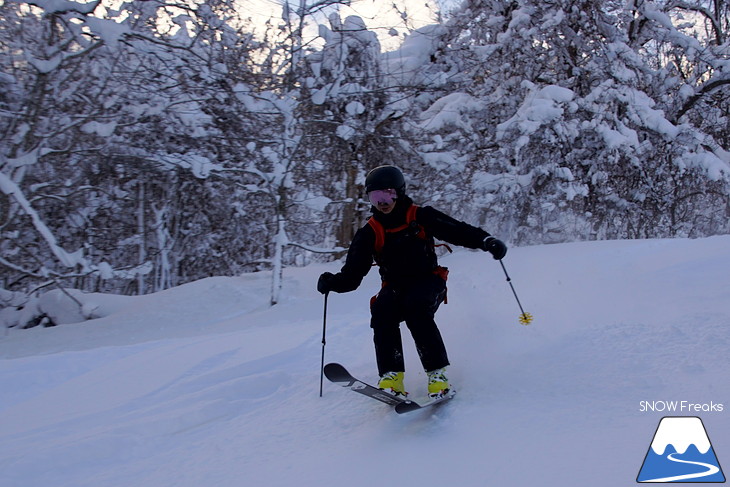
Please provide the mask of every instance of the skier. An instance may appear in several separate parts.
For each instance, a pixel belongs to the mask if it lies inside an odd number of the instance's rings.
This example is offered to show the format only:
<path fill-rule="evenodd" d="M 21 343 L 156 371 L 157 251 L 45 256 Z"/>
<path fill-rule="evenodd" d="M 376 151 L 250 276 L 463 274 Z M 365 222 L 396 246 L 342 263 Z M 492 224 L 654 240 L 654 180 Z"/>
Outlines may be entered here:
<path fill-rule="evenodd" d="M 356 232 L 341 271 L 336 274 L 325 272 L 319 277 L 317 288 L 320 293 L 326 294 L 332 291 L 342 293 L 356 290 L 376 259 L 383 285 L 371 302 L 371 321 L 378 370 L 380 377 L 377 387 L 397 396 L 407 396 L 403 383 L 405 370 L 400 329 L 400 322 L 405 322 L 413 338 L 423 367 L 427 374 L 429 397 L 436 399 L 449 393 L 451 388 L 445 372 L 449 362 L 443 340 L 434 319 L 436 310 L 446 297 L 446 278 L 449 270 L 438 265 L 434 245 L 434 238 L 456 245 L 490 252 L 496 260 L 502 259 L 507 251 L 506 245 L 483 230 L 452 218 L 431 207 L 417 207 L 406 193 L 406 184 L 402 172 L 393 165 L 383 165 L 371 170 L 366 177 L 366 190 L 373 214 L 368 223 Z"/>

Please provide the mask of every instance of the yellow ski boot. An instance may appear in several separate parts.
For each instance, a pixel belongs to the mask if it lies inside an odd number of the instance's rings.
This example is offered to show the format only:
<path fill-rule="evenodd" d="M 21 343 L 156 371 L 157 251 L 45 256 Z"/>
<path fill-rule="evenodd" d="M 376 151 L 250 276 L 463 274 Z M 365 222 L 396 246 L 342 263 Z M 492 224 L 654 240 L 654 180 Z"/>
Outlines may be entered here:
<path fill-rule="evenodd" d="M 428 396 L 432 399 L 438 399 L 450 393 L 451 387 L 445 374 L 446 368 L 442 368 L 431 371 L 427 371 L 428 381 Z"/>
<path fill-rule="evenodd" d="M 396 396 L 406 397 L 408 393 L 405 390 L 403 380 L 404 382 L 404 372 L 388 372 L 382 375 L 378 383 L 378 388 Z"/>

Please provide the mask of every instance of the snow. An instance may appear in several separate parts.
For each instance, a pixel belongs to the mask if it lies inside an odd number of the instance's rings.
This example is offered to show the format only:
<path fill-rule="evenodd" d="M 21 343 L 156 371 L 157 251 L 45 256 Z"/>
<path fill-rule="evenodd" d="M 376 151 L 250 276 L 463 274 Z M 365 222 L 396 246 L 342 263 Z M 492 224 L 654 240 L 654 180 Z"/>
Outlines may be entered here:
<path fill-rule="evenodd" d="M 628 128 L 623 125 L 618 126 L 620 130 L 614 130 L 604 123 L 597 123 L 585 121 L 583 124 L 585 128 L 595 124 L 595 129 L 602 137 L 607 147 L 613 149 L 625 145 L 638 148 L 640 145 L 637 132 Z"/>
<path fill-rule="evenodd" d="M 518 324 L 519 310 L 499 265 L 483 252 L 460 250 L 441 259 L 450 268 L 449 301 L 436 315 L 451 358 L 450 376 L 459 394 L 444 407 L 398 416 L 385 406 L 327 382 L 319 398 L 323 299 L 314 288 L 318 274 L 339 269 L 339 262 L 286 270 L 279 305 L 268 307 L 271 274 L 257 273 L 234 278 L 213 277 L 150 295 L 136 297 L 95 294 L 78 296 L 99 319 L 30 330 L 8 329 L 0 339 L 0 469 L 6 486 L 180 487 L 262 485 L 266 487 L 308 485 L 329 487 L 373 485 L 373 476 L 392 467 L 389 477 L 409 485 L 481 487 L 485 485 L 614 487 L 633 484 L 664 411 L 641 411 L 640 402 L 671 400 L 724 405 L 724 410 L 684 414 L 701 417 L 722 465 L 730 458 L 729 377 L 730 276 L 730 236 L 696 239 L 587 242 L 511 249 L 504 261 L 524 308 L 536 318 L 530 327 Z M 379 289 L 377 272 L 372 271 L 357 292 L 329 296 L 325 360 L 343 363 L 357 376 L 373 382 L 376 373 L 367 310 L 368 298 Z M 425 378 L 406 330 L 406 386 L 416 399 L 425 393 Z M 50 307 L 63 307 L 62 295 Z"/>
<path fill-rule="evenodd" d="M 311 101 L 316 105 L 322 105 L 326 101 L 327 93 L 330 87 L 328 84 L 326 87 L 317 90 L 312 93 L 311 97 Z"/>
<path fill-rule="evenodd" d="M 43 74 L 47 74 L 55 70 L 60 65 L 64 58 L 62 54 L 57 54 L 46 60 L 36 58 L 26 53 L 26 59 L 39 73 Z"/>
<path fill-rule="evenodd" d="M 342 124 L 337 127 L 336 132 L 337 136 L 346 141 L 350 139 L 355 136 L 357 132 L 356 129 L 347 124 Z"/>
<path fill-rule="evenodd" d="M 701 420 L 696 417 L 668 417 L 663 419 L 658 428 L 651 446 L 655 453 L 659 455 L 663 455 L 667 446 L 672 444 L 678 453 L 682 454 L 686 452 L 690 445 L 695 445 L 702 454 L 707 453 L 711 446 L 709 439 L 706 434 Z"/>
<path fill-rule="evenodd" d="M 88 16 L 85 19 L 85 24 L 107 44 L 113 46 L 117 46 L 118 43 L 125 35 L 132 34 L 127 24 L 108 19 L 104 19 Z"/>
<path fill-rule="evenodd" d="M 32 165 L 37 163 L 39 158 L 47 154 L 52 152 L 52 150 L 47 148 L 37 148 L 30 151 L 23 153 L 18 156 L 14 158 L 7 158 L 6 160 L 8 165 L 15 168 Z M 25 135 L 23 129 L 22 135 L 18 134 L 20 138 Z"/>
<path fill-rule="evenodd" d="M 662 111 L 653 109 L 654 103 L 646 94 L 635 90 L 626 90 L 620 93 L 619 98 L 625 99 L 634 110 L 628 115 L 637 123 L 655 131 L 663 135 L 668 139 L 676 138 L 679 132 L 678 128 L 666 119 Z"/>
<path fill-rule="evenodd" d="M 412 82 L 419 76 L 419 67 L 423 66 L 428 60 L 430 55 L 434 50 L 439 41 L 440 36 L 446 33 L 445 27 L 437 24 L 432 24 L 417 29 L 409 34 L 397 50 L 383 53 L 384 68 L 392 79 L 391 84 L 395 85 Z"/>
<path fill-rule="evenodd" d="M 708 178 L 714 181 L 720 181 L 724 174 L 730 174 L 730 164 L 727 163 L 713 153 L 693 153 L 686 158 L 690 165 L 702 168 L 706 171 Z"/>
<path fill-rule="evenodd" d="M 315 211 L 324 211 L 328 205 L 332 204 L 332 200 L 324 196 L 318 196 L 313 194 L 307 193 L 302 200 L 302 204 L 307 207 Z"/>
<path fill-rule="evenodd" d="M 365 106 L 361 103 L 357 101 L 352 101 L 354 102 L 349 102 L 346 106 L 346 111 L 349 115 L 354 116 L 359 115 L 365 112 Z"/>
<path fill-rule="evenodd" d="M 529 140 L 527 136 L 533 133 L 543 125 L 560 118 L 564 111 L 563 105 L 571 102 L 575 96 L 573 91 L 559 86 L 551 85 L 539 87 L 529 82 L 523 82 L 525 87 L 531 90 L 514 116 L 497 126 L 497 139 L 503 138 L 508 130 L 516 126 L 524 135 L 518 141 L 517 146 L 521 147 Z"/>
<path fill-rule="evenodd" d="M 209 158 L 202 156 L 193 154 L 188 157 L 186 162 L 188 162 L 191 170 L 195 176 L 201 179 L 205 179 L 209 176 L 211 172 L 211 168 L 215 167 L 216 165 L 212 163 Z"/>
<path fill-rule="evenodd" d="M 72 11 L 84 14 L 88 14 L 94 11 L 100 2 L 96 1 L 90 2 L 78 2 L 67 0 L 34 0 L 33 4 L 42 8 L 45 12 L 47 14 L 59 13 Z"/>
<path fill-rule="evenodd" d="M 484 109 L 484 104 L 477 99 L 465 93 L 460 93 L 456 92 L 445 96 L 434 102 L 432 106 L 420 115 L 421 120 L 420 126 L 431 132 L 436 132 L 442 129 L 446 126 L 453 126 L 466 129 L 470 129 L 469 123 L 465 121 L 463 115 L 466 113 Z"/>
<path fill-rule="evenodd" d="M 90 134 L 95 133 L 100 136 L 105 137 L 111 136 L 116 128 L 117 124 L 116 122 L 103 123 L 95 121 L 91 121 L 81 126 L 81 130 L 86 133 Z"/>

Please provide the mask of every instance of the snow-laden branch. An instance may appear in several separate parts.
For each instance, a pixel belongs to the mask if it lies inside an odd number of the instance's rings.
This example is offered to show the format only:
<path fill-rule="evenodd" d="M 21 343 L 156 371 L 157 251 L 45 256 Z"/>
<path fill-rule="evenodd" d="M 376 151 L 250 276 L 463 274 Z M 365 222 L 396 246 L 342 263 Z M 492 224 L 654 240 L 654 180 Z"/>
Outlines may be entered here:
<path fill-rule="evenodd" d="M 665 7 L 666 10 L 676 9 L 685 10 L 698 13 L 702 15 L 710 21 L 715 35 L 716 42 L 720 44 L 722 40 L 722 33 L 723 31 L 722 26 L 718 19 L 709 8 L 702 5 L 689 3 L 681 0 L 672 0 Z"/>
<path fill-rule="evenodd" d="M 342 252 L 348 249 L 341 247 L 330 248 L 318 247 L 311 246 L 306 244 L 302 244 L 294 242 L 288 242 L 289 246 L 297 247 L 310 252 L 322 254 L 329 254 Z"/>
<path fill-rule="evenodd" d="M 730 73 L 718 79 L 712 80 L 706 83 L 693 95 L 689 97 L 678 111 L 674 120 L 675 123 L 688 111 L 704 96 L 713 91 L 723 86 L 730 84 Z"/>
<path fill-rule="evenodd" d="M 16 200 L 25 213 L 31 218 L 34 227 L 46 242 L 53 253 L 64 266 L 69 267 L 73 267 L 77 265 L 88 266 L 81 249 L 72 253 L 68 252 L 58 245 L 56 237 L 37 213 L 16 183 L 9 178 L 6 174 L 0 172 L 0 191 Z"/>

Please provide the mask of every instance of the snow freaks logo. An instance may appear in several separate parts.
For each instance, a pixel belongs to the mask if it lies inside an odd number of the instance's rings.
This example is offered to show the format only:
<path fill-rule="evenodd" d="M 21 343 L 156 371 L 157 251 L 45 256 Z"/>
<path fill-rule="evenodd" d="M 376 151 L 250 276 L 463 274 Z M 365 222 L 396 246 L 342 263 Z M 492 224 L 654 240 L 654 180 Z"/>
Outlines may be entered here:
<path fill-rule="evenodd" d="M 660 421 L 637 478 L 638 483 L 648 483 L 689 482 L 696 483 L 722 483 L 726 480 L 706 431 L 704 425 L 699 417 L 664 417 Z"/>

